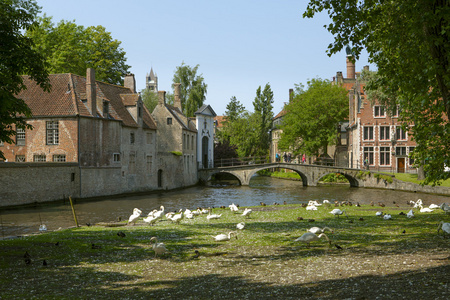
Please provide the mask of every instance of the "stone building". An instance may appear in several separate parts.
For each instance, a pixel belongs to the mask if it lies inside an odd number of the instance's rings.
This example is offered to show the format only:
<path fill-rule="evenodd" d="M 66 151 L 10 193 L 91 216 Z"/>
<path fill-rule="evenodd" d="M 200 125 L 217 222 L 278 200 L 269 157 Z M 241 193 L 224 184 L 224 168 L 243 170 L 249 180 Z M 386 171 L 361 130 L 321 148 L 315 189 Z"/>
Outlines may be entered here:
<path fill-rule="evenodd" d="M 355 72 L 355 64 L 350 60 L 351 56 L 347 56 L 346 62 L 347 70 L 347 75 L 344 79 L 342 72 L 337 72 L 334 82 L 343 86 L 348 90 L 349 100 L 349 124 L 347 128 L 348 136 L 348 167 L 353 168 L 370 168 L 370 170 L 396 172 L 407 172 L 416 173 L 417 171 L 413 166 L 413 161 L 408 155 L 413 151 L 416 145 L 409 133 L 401 128 L 401 124 L 398 119 L 398 110 L 393 116 L 389 116 L 384 106 L 381 105 L 375 101 L 373 104 L 368 100 L 364 91 L 365 83 L 361 80 L 359 72 Z M 363 165 L 366 158 L 368 162 L 368 166 Z M 368 70 L 368 66 L 363 68 Z"/>
<path fill-rule="evenodd" d="M 204 105 L 195 112 L 196 118 L 196 127 L 198 135 L 197 144 L 198 153 L 197 158 L 198 169 L 209 168 L 214 167 L 214 154 L 215 132 L 215 118 L 218 117 L 210 105 Z"/>
<path fill-rule="evenodd" d="M 147 74 L 146 79 L 146 89 L 155 93 L 158 93 L 158 78 L 154 73 L 152 67 L 150 73 L 151 74 Z"/>

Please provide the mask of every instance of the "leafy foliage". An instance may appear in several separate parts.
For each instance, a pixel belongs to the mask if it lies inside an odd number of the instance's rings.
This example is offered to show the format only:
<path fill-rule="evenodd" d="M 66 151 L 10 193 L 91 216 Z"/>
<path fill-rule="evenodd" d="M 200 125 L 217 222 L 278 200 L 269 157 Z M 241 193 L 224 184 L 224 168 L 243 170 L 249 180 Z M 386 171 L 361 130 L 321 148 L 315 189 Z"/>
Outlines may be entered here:
<path fill-rule="evenodd" d="M 157 105 L 158 103 L 158 94 L 147 89 L 143 89 L 142 91 L 141 89 L 141 96 L 142 100 L 149 111 L 152 112 Z"/>
<path fill-rule="evenodd" d="M 26 35 L 34 41 L 36 50 L 47 59 L 50 73 L 72 73 L 84 76 L 87 68 L 94 68 L 96 71 L 96 79 L 113 84 L 117 84 L 121 85 L 123 82 L 123 76 L 127 74 L 130 67 L 126 63 L 125 51 L 120 46 L 121 42 L 112 38 L 111 34 L 102 25 L 85 27 L 77 24 L 74 22 L 62 20 L 55 26 L 52 22 L 52 18 L 45 16 L 39 18 L 39 23 L 27 30 Z"/>
<path fill-rule="evenodd" d="M 31 111 L 23 100 L 16 98 L 17 94 L 26 88 L 23 82 L 21 75 L 29 75 L 40 87 L 46 91 L 50 91 L 50 86 L 44 58 L 41 54 L 34 50 L 32 40 L 21 33 L 29 28 L 34 24 L 36 15 L 40 11 L 35 1 L 29 0 L 6 0 L 0 2 L 0 102 L 0 141 L 8 143 L 14 143 L 12 138 L 16 133 L 15 128 L 25 129 L 33 127 L 25 122 L 24 117 L 31 117 Z M 6 159 L 1 151 L 0 150 L 0 158 Z"/>
<path fill-rule="evenodd" d="M 202 74 L 196 75 L 199 67 L 198 63 L 193 69 L 182 61 L 182 65 L 177 67 L 173 79 L 173 83 L 181 83 L 180 92 L 180 96 L 181 104 L 183 109 L 183 113 L 188 117 L 194 117 L 194 113 L 202 106 L 206 98 L 207 90 L 207 85 L 204 81 Z"/>
<path fill-rule="evenodd" d="M 283 122 L 281 126 L 283 132 L 279 141 L 279 145 L 280 149 L 289 149 L 296 154 L 305 153 L 309 155 L 319 155 L 322 150 L 325 154 L 327 146 L 335 143 L 337 138 L 337 127 L 338 123 L 348 118 L 348 103 L 347 92 L 344 88 L 332 84 L 329 80 L 315 79 L 308 81 L 308 89 L 304 91 L 302 85 L 297 85 L 293 100 L 285 106 L 286 114 L 283 118 Z"/>
<path fill-rule="evenodd" d="M 426 176 L 425 183 L 438 184 L 441 179 L 449 178 L 450 174 L 444 172 L 444 165 L 450 166 L 450 100 L 449 96 L 450 84 L 449 56 L 450 46 L 449 40 L 450 28 L 450 6 L 447 1 L 437 0 L 373 1 L 331 0 L 311 0 L 303 17 L 313 17 L 317 12 L 327 11 L 332 20 L 331 24 L 325 26 L 335 37 L 334 42 L 327 47 L 330 55 L 338 52 L 346 45 L 352 45 L 351 50 L 357 60 L 363 48 L 367 50 L 370 61 L 378 66 L 378 78 L 365 87 L 369 90 L 384 89 L 385 97 L 377 100 L 394 110 L 398 104 L 401 108 L 400 119 L 406 126 L 413 124 L 409 129 L 418 145 L 414 152 L 415 163 L 423 166 Z"/>
<path fill-rule="evenodd" d="M 273 93 L 269 84 L 267 83 L 265 86 L 263 91 L 261 93 L 261 86 L 259 86 L 256 92 L 256 96 L 253 102 L 254 110 L 255 117 L 257 121 L 257 125 L 258 139 L 257 151 L 254 155 L 261 156 L 267 154 L 270 146 L 270 132 L 269 132 L 272 127 L 273 122 L 272 121 L 274 116 L 272 111 L 273 107 Z"/>

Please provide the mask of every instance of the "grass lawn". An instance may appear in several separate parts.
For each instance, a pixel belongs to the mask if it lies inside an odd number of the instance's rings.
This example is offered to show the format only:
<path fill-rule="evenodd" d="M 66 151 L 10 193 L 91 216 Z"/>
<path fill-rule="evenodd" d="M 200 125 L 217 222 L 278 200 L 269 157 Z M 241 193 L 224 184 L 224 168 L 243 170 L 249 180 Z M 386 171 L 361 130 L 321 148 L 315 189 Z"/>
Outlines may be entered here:
<path fill-rule="evenodd" d="M 398 214 L 412 209 L 405 204 L 390 207 L 364 206 L 342 206 L 348 215 L 337 217 L 329 213 L 334 207 L 319 207 L 317 211 L 308 211 L 299 205 L 284 205 L 251 207 L 253 211 L 249 218 L 242 217 L 243 207 L 238 214 L 226 209 L 214 208 L 214 213 L 223 214 L 219 220 L 209 220 L 203 215 L 175 224 L 164 218 L 153 226 L 146 225 L 141 218 L 136 225 L 118 227 L 86 226 L 1 241 L 0 274 L 0 299 L 267 299 L 275 297 L 282 299 L 376 299 L 448 299 L 450 291 L 450 238 L 436 232 L 440 221 L 450 222 L 450 216 L 438 210 L 428 214 L 417 212 L 413 219 Z M 324 239 L 312 242 L 310 247 L 303 243 L 293 241 L 313 226 L 330 227 L 334 232 L 327 232 L 331 245 Z M 170 253 L 156 259 L 150 241 L 153 236 L 165 244 Z M 215 242 L 212 236 L 237 230 L 237 237 L 225 242 Z M 391 221 L 374 215 L 379 210 L 392 215 Z M 29 252 L 31 263 L 25 264 L 24 253 Z M 238 222 L 246 222 L 243 230 L 235 229 Z M 199 250 L 200 257 L 194 258 L 194 250 Z M 126 237 L 118 237 L 117 232 L 124 232 Z"/>

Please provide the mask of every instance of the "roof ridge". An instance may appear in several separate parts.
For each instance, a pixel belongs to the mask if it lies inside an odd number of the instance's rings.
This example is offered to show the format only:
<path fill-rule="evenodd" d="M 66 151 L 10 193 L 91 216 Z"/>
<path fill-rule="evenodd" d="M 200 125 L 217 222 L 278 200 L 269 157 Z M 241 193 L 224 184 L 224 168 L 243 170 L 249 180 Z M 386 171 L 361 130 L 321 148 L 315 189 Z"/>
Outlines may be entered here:
<path fill-rule="evenodd" d="M 73 75 L 72 73 L 68 73 L 69 75 L 69 83 L 70 91 L 72 95 L 72 100 L 74 107 L 76 116 L 77 115 L 79 115 L 79 111 L 77 103 L 77 97 L 75 92 L 73 79 L 72 75 Z"/>

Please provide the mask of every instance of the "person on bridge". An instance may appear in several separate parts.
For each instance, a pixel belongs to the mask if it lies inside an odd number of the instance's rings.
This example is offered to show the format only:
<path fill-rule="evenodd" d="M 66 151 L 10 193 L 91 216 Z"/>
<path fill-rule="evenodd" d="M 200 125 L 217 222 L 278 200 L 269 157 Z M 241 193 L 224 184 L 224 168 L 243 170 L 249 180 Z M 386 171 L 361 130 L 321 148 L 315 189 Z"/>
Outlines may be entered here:
<path fill-rule="evenodd" d="M 287 155 L 285 151 L 283 155 L 284 162 L 287 162 Z"/>

